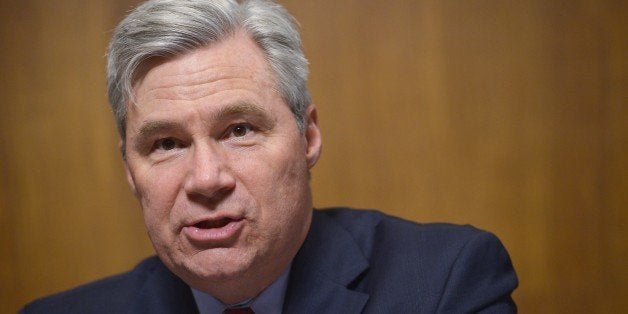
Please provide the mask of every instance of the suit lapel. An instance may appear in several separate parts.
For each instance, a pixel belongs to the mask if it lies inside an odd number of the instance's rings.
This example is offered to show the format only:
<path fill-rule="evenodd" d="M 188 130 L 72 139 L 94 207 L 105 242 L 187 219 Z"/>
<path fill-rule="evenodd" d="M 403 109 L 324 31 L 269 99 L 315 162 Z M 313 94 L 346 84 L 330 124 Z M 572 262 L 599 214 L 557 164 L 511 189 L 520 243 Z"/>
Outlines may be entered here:
<path fill-rule="evenodd" d="M 173 274 L 156 258 L 156 260 L 152 268 L 147 275 L 146 279 L 139 292 L 137 297 L 129 308 L 129 313 L 149 313 L 153 314 L 180 313 L 192 313 L 197 314 L 198 310 L 190 288 L 179 278 Z"/>
<path fill-rule="evenodd" d="M 347 287 L 352 283 L 362 274 L 367 271 L 369 265 L 362 252 L 351 236 L 345 229 L 323 213 L 314 210 L 311 228 L 302 247 L 293 261 L 289 283 L 284 304 L 284 313 L 360 313 L 364 307 L 369 297 L 367 294 L 351 290 Z"/>

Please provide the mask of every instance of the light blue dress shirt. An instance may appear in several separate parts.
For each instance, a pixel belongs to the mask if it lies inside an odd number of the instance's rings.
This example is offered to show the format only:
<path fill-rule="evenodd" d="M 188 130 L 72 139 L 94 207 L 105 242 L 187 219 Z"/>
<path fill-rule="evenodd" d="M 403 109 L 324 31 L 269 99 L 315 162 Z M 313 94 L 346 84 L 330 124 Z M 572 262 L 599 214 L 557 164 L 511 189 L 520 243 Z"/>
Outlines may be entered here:
<path fill-rule="evenodd" d="M 250 307 L 255 313 L 272 314 L 281 314 L 288 283 L 288 280 L 291 266 L 274 282 L 257 296 L 251 299 L 235 304 L 228 305 L 223 303 L 217 299 L 208 294 L 192 288 L 192 292 L 197 305 L 199 309 L 199 314 L 222 314 L 226 308 L 235 307 Z"/>

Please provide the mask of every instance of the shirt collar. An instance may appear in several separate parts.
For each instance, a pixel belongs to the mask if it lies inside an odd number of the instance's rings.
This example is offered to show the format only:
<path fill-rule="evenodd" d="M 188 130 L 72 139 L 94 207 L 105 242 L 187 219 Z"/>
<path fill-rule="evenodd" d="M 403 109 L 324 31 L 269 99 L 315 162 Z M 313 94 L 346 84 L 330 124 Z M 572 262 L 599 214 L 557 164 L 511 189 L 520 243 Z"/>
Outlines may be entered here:
<path fill-rule="evenodd" d="M 222 313 L 227 307 L 234 306 L 239 306 L 249 307 L 256 313 L 260 313 L 281 314 L 285 296 L 287 288 L 289 275 L 291 266 L 276 280 L 256 297 L 246 301 L 241 302 L 235 305 L 226 305 L 217 299 L 210 295 L 193 288 L 192 291 L 194 298 L 199 309 L 199 314 L 207 314 Z"/>

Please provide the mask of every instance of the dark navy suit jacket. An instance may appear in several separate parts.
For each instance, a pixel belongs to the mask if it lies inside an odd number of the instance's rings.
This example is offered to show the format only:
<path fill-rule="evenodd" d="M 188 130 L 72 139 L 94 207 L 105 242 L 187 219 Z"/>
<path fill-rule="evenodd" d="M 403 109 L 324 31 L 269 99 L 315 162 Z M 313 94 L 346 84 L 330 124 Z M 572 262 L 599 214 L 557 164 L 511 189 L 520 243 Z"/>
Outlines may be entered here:
<path fill-rule="evenodd" d="M 506 250 L 494 235 L 471 227 L 445 224 L 418 224 L 371 211 L 337 208 L 315 211 L 310 232 L 293 262 L 284 307 L 284 313 L 511 313 L 517 311 L 510 293 L 518 286 L 517 278 Z M 163 265 L 158 258 L 152 257 L 142 262 L 132 271 L 35 301 L 24 308 L 22 313 L 198 313 L 190 288 Z"/>

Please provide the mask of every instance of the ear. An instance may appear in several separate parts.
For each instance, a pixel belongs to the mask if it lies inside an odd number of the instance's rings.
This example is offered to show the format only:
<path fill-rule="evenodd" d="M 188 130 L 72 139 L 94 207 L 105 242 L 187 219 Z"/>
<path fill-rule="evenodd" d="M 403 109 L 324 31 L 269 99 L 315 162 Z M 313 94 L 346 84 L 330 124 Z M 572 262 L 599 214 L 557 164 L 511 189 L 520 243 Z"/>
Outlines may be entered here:
<path fill-rule="evenodd" d="M 120 151 L 122 152 L 124 167 L 125 172 L 127 181 L 133 194 L 137 197 L 138 196 L 136 186 L 134 180 L 134 178 L 130 170 L 127 159 L 126 152 L 125 154 L 126 148 L 123 146 L 125 145 L 124 141 L 120 141 L 119 144 Z"/>
<path fill-rule="evenodd" d="M 314 104 L 310 104 L 307 109 L 306 114 L 306 118 L 305 137 L 307 144 L 306 158 L 308 163 L 308 168 L 312 168 L 316 163 L 320 156 L 322 147 L 322 139 L 320 129 L 318 125 L 318 121 L 317 112 L 316 108 Z"/>

